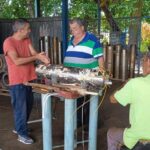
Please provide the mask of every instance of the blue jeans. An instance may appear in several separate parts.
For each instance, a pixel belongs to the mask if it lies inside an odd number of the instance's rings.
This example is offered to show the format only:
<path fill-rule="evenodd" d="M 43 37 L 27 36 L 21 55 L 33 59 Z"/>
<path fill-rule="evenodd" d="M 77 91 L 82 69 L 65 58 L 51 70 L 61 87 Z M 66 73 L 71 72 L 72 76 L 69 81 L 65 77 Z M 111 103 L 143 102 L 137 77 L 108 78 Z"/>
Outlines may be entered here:
<path fill-rule="evenodd" d="M 33 98 L 32 87 L 23 85 L 24 84 L 20 84 L 16 85 L 10 86 L 10 90 L 11 100 L 12 105 L 14 114 L 15 125 L 15 129 L 19 135 L 24 136 L 28 136 L 27 127 L 27 122 L 29 118 L 33 105 Z"/>

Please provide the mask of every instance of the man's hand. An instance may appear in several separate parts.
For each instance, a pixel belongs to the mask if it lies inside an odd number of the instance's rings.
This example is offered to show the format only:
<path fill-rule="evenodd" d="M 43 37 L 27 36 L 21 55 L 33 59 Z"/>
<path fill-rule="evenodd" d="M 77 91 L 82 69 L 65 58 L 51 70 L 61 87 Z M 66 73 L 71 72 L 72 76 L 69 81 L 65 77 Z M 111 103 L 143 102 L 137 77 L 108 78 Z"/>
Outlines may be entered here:
<path fill-rule="evenodd" d="M 46 65 L 50 64 L 50 60 L 45 54 L 45 52 L 42 52 L 37 54 L 37 59 L 41 61 Z"/>

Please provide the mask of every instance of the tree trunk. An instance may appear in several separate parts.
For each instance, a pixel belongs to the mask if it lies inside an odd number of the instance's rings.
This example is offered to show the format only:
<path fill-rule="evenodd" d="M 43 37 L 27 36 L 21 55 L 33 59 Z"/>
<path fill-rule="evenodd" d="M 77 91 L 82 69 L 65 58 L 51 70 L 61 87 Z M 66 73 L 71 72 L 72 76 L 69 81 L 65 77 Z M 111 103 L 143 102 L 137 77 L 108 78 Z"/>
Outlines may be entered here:
<path fill-rule="evenodd" d="M 114 31 L 121 31 L 121 30 L 114 19 L 111 13 L 108 8 L 108 5 L 109 1 L 107 0 L 101 0 L 103 1 L 99 1 L 101 2 L 100 5 L 101 8 L 105 14 L 107 20 L 113 32 Z M 96 3 L 98 3 L 98 0 L 95 0 Z"/>

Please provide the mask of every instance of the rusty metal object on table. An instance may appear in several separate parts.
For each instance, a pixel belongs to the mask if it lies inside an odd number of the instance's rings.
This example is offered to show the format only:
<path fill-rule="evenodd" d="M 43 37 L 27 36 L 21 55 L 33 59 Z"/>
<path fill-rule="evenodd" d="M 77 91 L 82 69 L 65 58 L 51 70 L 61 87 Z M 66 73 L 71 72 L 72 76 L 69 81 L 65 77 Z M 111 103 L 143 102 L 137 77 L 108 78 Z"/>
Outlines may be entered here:
<path fill-rule="evenodd" d="M 102 89 L 104 85 L 108 84 L 112 84 L 111 83 L 108 78 L 106 80 L 101 74 L 100 76 L 98 71 L 94 69 L 85 69 L 77 68 L 65 67 L 61 65 L 51 65 L 47 66 L 43 65 L 40 65 L 36 67 L 36 71 L 38 75 L 49 79 L 50 81 L 50 83 L 49 84 L 53 86 L 57 84 L 57 88 L 59 84 L 62 87 L 67 89 L 68 88 L 73 90 L 74 89 L 78 90 L 81 93 L 86 93 L 90 92 L 97 93 Z"/>

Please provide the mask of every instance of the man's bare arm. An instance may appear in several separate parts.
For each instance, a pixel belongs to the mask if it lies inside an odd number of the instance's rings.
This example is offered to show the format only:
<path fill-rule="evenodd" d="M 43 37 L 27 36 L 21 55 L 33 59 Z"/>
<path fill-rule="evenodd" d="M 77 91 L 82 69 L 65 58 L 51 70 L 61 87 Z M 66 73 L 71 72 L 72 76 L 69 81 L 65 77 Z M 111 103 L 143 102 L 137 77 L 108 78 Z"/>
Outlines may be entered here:
<path fill-rule="evenodd" d="M 33 62 L 34 61 L 38 58 L 37 57 L 36 55 L 28 57 L 19 57 L 17 53 L 18 52 L 13 51 L 9 51 L 8 50 L 7 55 L 15 64 L 16 65 L 22 65 Z"/>
<path fill-rule="evenodd" d="M 113 103 L 118 103 L 114 96 L 114 95 L 113 93 L 110 97 L 110 102 Z"/>
<path fill-rule="evenodd" d="M 27 57 L 19 57 L 16 51 L 8 51 L 6 55 L 17 65 L 22 65 L 33 62 L 33 61 L 38 60 L 39 60 L 46 64 L 46 65 L 50 63 L 49 57 L 48 59 L 43 52 L 39 53 L 34 53 L 34 55 Z"/>

